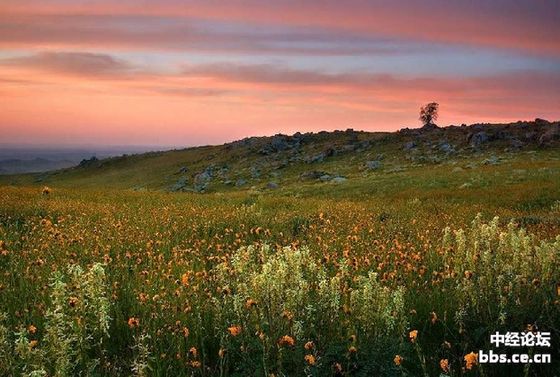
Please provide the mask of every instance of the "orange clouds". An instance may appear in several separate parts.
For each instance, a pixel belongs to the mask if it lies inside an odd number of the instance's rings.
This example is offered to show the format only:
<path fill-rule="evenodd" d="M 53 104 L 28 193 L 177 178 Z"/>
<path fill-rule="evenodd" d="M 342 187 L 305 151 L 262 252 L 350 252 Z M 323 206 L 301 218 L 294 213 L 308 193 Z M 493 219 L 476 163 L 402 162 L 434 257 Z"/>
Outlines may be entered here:
<path fill-rule="evenodd" d="M 0 86 L 0 130 L 6 141 L 61 142 L 196 144 L 232 140 L 243 136 L 353 127 L 357 129 L 388 130 L 417 125 L 417 108 L 424 102 L 435 100 L 442 104 L 441 124 L 487 121 L 511 121 L 523 118 L 560 118 L 560 46 L 559 5 L 552 2 L 473 1 L 462 3 L 439 0 L 415 1 L 273 1 L 117 1 L 4 1 L 0 2 Z"/>
<path fill-rule="evenodd" d="M 408 79 L 367 73 L 331 74 L 267 65 L 224 65 L 216 64 L 192 66 L 177 74 L 152 73 L 131 68 L 129 64 L 100 55 L 60 54 L 49 53 L 8 60 L 8 64 L 0 65 L 0 78 L 11 78 L 14 82 L 3 82 L 1 96 L 4 109 L 0 119 L 5 137 L 21 140 L 27 138 L 55 141 L 64 139 L 119 143 L 144 143 L 148 140 L 156 140 L 161 144 L 222 142 L 251 134 L 268 134 L 301 130 L 337 129 L 351 127 L 367 129 L 389 130 L 416 125 L 417 107 L 423 101 L 436 99 L 442 103 L 442 123 L 459 123 L 472 121 L 515 120 L 519 117 L 554 116 L 558 103 L 559 77 L 525 72 L 509 75 L 463 79 L 421 77 Z M 534 95 L 528 100 L 524 94 L 529 88 Z M 124 78 L 116 74 L 124 72 Z"/>
<path fill-rule="evenodd" d="M 95 1 L 91 2 L 53 1 L 47 2 L 34 0 L 23 3 L 13 0 L 5 0 L 0 6 L 0 23 L 4 25 L 0 38 L 4 44 L 17 43 L 58 46 L 62 44 L 78 45 L 82 36 L 85 43 L 95 38 L 102 43 L 110 44 L 114 42 L 121 45 L 148 44 L 154 48 L 180 44 L 181 38 L 189 40 L 189 30 L 163 27 L 166 33 L 153 34 L 132 33 L 126 30 L 113 31 L 114 39 L 95 24 L 104 17 L 109 18 L 116 16 L 160 18 L 165 17 L 175 18 L 179 17 L 235 21 L 247 23 L 328 28 L 340 32 L 372 33 L 409 39 L 450 43 L 468 44 L 528 51 L 539 54 L 560 55 L 559 24 L 560 5 L 556 2 L 512 1 L 497 0 L 491 2 L 480 0 L 461 3 L 435 0 L 423 1 L 326 1 L 316 2 L 282 1 L 269 2 L 232 0 L 195 2 L 170 0 L 164 1 Z M 65 33 L 61 23 L 68 23 L 81 33 Z"/>

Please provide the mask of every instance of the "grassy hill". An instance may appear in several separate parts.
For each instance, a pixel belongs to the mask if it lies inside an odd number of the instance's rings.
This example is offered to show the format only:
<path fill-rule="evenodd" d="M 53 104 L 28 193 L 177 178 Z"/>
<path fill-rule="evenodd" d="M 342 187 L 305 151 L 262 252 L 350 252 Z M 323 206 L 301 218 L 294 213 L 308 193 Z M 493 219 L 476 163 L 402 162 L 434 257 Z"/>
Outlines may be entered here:
<path fill-rule="evenodd" d="M 560 124 L 537 121 L 503 125 L 475 125 L 458 127 L 407 129 L 394 133 L 339 132 L 251 138 L 223 145 L 82 161 L 78 167 L 48 173 L 0 176 L 0 294 L 0 375 L 20 375 L 209 376 L 557 376 L 560 354 L 555 346 L 560 340 Z M 493 365 L 477 363 L 477 351 L 498 350 L 490 342 L 490 333 L 523 332 L 529 328 L 551 332 L 553 348 L 531 348 L 529 352 L 552 353 L 552 364 Z M 46 184 L 52 189 L 48 195 L 40 193 Z"/>
<path fill-rule="evenodd" d="M 521 122 L 509 124 L 477 124 L 469 126 L 425 127 L 418 129 L 404 129 L 394 133 L 370 133 L 351 130 L 248 138 L 227 144 L 123 156 L 99 160 L 85 160 L 77 167 L 45 173 L 5 176 L 0 176 L 0 184 L 19 185 L 50 185 L 60 187 L 89 188 L 107 188 L 141 190 L 215 192 L 240 190 L 301 189 L 311 185 L 314 190 L 335 192 L 346 187 L 370 186 L 380 181 L 402 182 L 402 188 L 417 184 L 415 177 L 423 181 L 430 177 L 441 185 L 473 186 L 473 172 L 518 170 L 532 171 L 534 167 L 557 166 L 559 154 L 560 125 L 537 119 L 533 122 Z M 516 181 L 515 174 L 504 179 Z"/>

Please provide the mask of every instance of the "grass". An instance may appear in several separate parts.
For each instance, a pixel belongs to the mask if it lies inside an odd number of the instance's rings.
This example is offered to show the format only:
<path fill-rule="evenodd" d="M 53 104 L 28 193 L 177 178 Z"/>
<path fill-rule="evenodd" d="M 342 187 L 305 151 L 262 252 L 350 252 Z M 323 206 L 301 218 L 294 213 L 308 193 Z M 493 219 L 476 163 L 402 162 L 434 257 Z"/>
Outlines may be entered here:
<path fill-rule="evenodd" d="M 0 312 L 4 313 L 0 327 L 0 370 L 2 375 L 46 375 L 301 376 L 417 376 L 511 376 L 553 376 L 559 367 L 560 289 L 560 166 L 558 150 L 504 154 L 499 165 L 485 165 L 481 162 L 492 153 L 452 157 L 438 164 L 408 162 L 388 146 L 382 168 L 368 173 L 362 166 L 370 157 L 335 157 L 316 168 L 349 177 L 341 184 L 301 181 L 299 175 L 312 167 L 301 164 L 284 169 L 278 190 L 264 190 L 268 175 L 244 188 L 215 184 L 207 194 L 165 192 L 181 165 L 204 167 L 223 147 L 112 159 L 103 166 L 48 175 L 46 181 L 35 182 L 37 176 L 3 177 L 0 191 Z M 465 355 L 492 348 L 488 335 L 496 331 L 525 331 L 529 325 L 553 333 L 553 348 L 534 350 L 553 353 L 553 365 L 501 366 L 466 364 Z M 242 171 L 256 160 L 255 156 L 237 166 Z M 40 193 L 45 182 L 52 189 L 48 196 Z M 139 185 L 150 190 L 133 191 Z M 390 172 L 397 165 L 405 170 Z"/>

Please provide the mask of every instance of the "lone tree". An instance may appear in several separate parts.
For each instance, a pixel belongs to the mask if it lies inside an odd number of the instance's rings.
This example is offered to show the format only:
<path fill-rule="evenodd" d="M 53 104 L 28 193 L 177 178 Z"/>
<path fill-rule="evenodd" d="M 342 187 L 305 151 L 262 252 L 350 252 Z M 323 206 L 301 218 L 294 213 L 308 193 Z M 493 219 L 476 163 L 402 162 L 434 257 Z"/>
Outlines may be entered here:
<path fill-rule="evenodd" d="M 419 120 L 423 122 L 424 125 L 429 125 L 438 118 L 438 110 L 439 104 L 435 102 L 431 102 L 420 108 L 420 113 Z"/>

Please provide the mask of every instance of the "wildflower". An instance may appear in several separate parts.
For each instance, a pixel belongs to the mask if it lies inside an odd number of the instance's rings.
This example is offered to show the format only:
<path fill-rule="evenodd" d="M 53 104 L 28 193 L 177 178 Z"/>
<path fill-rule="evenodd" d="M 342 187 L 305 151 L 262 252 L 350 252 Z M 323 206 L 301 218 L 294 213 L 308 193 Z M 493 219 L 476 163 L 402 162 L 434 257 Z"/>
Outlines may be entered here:
<path fill-rule="evenodd" d="M 343 369 L 342 370 L 342 365 L 340 363 L 336 363 L 333 365 L 333 369 L 336 375 L 341 374 Z"/>
<path fill-rule="evenodd" d="M 70 297 L 68 301 L 68 302 L 70 306 L 71 307 L 75 307 L 78 302 L 78 298 L 76 297 Z"/>
<path fill-rule="evenodd" d="M 134 328 L 139 326 L 139 319 L 134 317 L 130 317 L 128 320 L 128 325 L 130 328 Z"/>
<path fill-rule="evenodd" d="M 181 280 L 181 282 L 186 288 L 189 284 L 189 275 L 190 274 L 186 273 L 182 275 Z"/>
<path fill-rule="evenodd" d="M 441 359 L 439 363 L 440 367 L 444 373 L 448 373 L 449 371 L 449 363 L 448 359 Z"/>
<path fill-rule="evenodd" d="M 31 340 L 29 343 L 29 348 L 32 349 L 36 347 L 38 343 L 38 340 Z"/>
<path fill-rule="evenodd" d="M 314 343 L 311 341 L 309 341 L 305 343 L 304 347 L 306 350 L 310 350 L 314 348 Z"/>
<path fill-rule="evenodd" d="M 284 335 L 279 339 L 278 344 L 281 346 L 290 346 L 290 347 L 295 345 L 295 341 L 292 337 L 288 335 Z"/>
<path fill-rule="evenodd" d="M 478 354 L 476 353 L 472 352 L 464 356 L 464 359 L 466 364 L 466 368 L 467 370 L 471 370 L 473 366 L 477 364 Z"/>
<path fill-rule="evenodd" d="M 183 335 L 184 337 L 188 337 L 190 333 L 188 328 L 187 327 L 183 327 L 182 330 Z"/>
<path fill-rule="evenodd" d="M 257 302 L 254 300 L 249 298 L 248 300 L 247 298 L 245 305 L 247 309 L 249 309 L 257 305 Z"/>
<path fill-rule="evenodd" d="M 348 350 L 348 351 L 350 354 L 354 354 L 357 353 L 357 348 L 354 346 L 350 346 Z"/>
<path fill-rule="evenodd" d="M 396 354 L 398 355 L 395 355 L 394 360 L 393 358 L 394 363 L 396 366 L 400 366 L 404 359 L 400 355 Z"/>
<path fill-rule="evenodd" d="M 282 317 L 288 320 L 292 320 L 294 316 L 290 311 L 286 310 L 284 310 L 282 314 Z"/>
<path fill-rule="evenodd" d="M 28 326 L 28 330 L 30 334 L 35 334 L 37 330 L 37 328 L 33 325 L 32 324 Z"/>
<path fill-rule="evenodd" d="M 51 190 L 48 186 L 44 186 L 42 189 L 42 195 L 49 195 L 51 191 Z"/>
<path fill-rule="evenodd" d="M 196 358 L 198 354 L 197 348 L 193 346 L 189 350 L 189 354 L 194 358 Z"/>
<path fill-rule="evenodd" d="M 472 278 L 473 274 L 474 273 L 468 270 L 467 269 L 464 273 L 465 278 L 470 279 Z"/>
<path fill-rule="evenodd" d="M 140 293 L 138 297 L 138 298 L 141 303 L 145 303 L 147 301 L 148 297 L 148 295 L 144 293 Z"/>
<path fill-rule="evenodd" d="M 435 324 L 436 323 L 438 318 L 436 313 L 435 312 L 431 312 L 430 315 L 430 320 L 432 324 Z"/>
<path fill-rule="evenodd" d="M 200 361 L 194 360 L 189 363 L 191 367 L 196 368 L 200 368 L 201 366 L 201 365 Z"/>
<path fill-rule="evenodd" d="M 417 330 L 413 330 L 409 332 L 409 339 L 412 343 L 416 343 L 415 342 L 417 338 L 418 332 Z"/>
<path fill-rule="evenodd" d="M 235 325 L 234 326 L 228 327 L 228 331 L 231 336 L 237 336 L 241 333 L 242 329 L 241 326 Z"/>
<path fill-rule="evenodd" d="M 218 356 L 221 358 L 224 358 L 226 351 L 224 348 L 220 348 L 218 352 Z"/>
<path fill-rule="evenodd" d="M 356 335 L 352 335 L 349 337 L 349 341 L 351 342 L 355 342 L 357 338 Z"/>
<path fill-rule="evenodd" d="M 316 360 L 314 356 L 312 355 L 305 355 L 305 357 L 304 358 L 308 365 L 312 366 L 316 364 Z"/>

